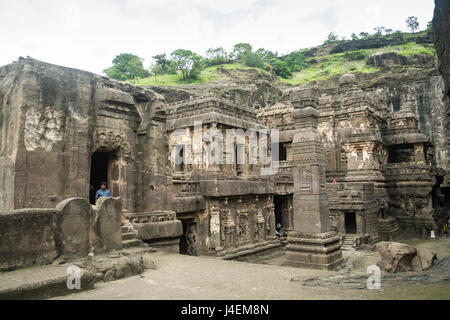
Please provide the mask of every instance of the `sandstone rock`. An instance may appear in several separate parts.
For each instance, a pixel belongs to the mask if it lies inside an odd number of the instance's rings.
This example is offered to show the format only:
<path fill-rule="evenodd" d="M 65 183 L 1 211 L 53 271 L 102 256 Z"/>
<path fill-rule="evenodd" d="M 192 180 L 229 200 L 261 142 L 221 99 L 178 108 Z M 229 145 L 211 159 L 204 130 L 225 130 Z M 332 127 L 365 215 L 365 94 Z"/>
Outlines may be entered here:
<path fill-rule="evenodd" d="M 440 70 L 444 77 L 445 81 L 447 95 L 450 97 L 450 46 L 449 42 L 450 34 L 450 5 L 449 1 L 445 0 L 435 0 L 436 7 L 435 8 L 433 22 L 433 36 L 437 54 L 439 58 L 439 62 Z"/>
<path fill-rule="evenodd" d="M 96 273 L 95 273 L 94 277 L 95 281 L 103 281 L 104 279 L 104 274 L 100 272 Z"/>
<path fill-rule="evenodd" d="M 382 54 L 378 55 L 374 55 L 368 58 L 367 65 L 376 67 L 385 68 L 391 67 L 393 65 L 405 65 L 409 62 L 405 56 L 392 52 Z"/>
<path fill-rule="evenodd" d="M 106 282 L 114 281 L 116 278 L 116 273 L 115 269 L 110 269 L 112 270 L 109 270 L 105 273 L 103 281 L 104 280 Z"/>
<path fill-rule="evenodd" d="M 100 198 L 97 203 L 97 217 L 95 229 L 101 243 L 101 247 L 96 249 L 102 251 L 118 250 L 122 249 L 121 220 L 121 202 L 119 198 Z"/>
<path fill-rule="evenodd" d="M 422 267 L 421 259 L 417 255 L 412 259 L 411 264 L 411 266 L 413 271 L 418 272 L 423 271 L 423 265 Z"/>
<path fill-rule="evenodd" d="M 139 258 L 135 256 L 130 256 L 129 259 L 129 264 L 133 273 L 135 275 L 143 273 L 145 270 L 145 268 L 142 257 Z"/>
<path fill-rule="evenodd" d="M 409 245 L 400 243 L 390 242 L 384 242 L 379 245 L 380 254 L 383 259 L 378 264 L 383 271 L 395 273 L 397 272 L 414 271 L 418 272 L 430 269 L 437 261 L 436 254 L 429 250 L 425 249 L 417 249 Z"/>
<path fill-rule="evenodd" d="M 58 217 L 58 229 L 61 239 L 63 257 L 72 258 L 86 257 L 88 254 L 91 247 L 89 234 L 92 211 L 91 206 L 88 200 L 80 198 L 71 198 L 63 201 L 56 206 Z"/>
<path fill-rule="evenodd" d="M 120 279 L 128 277 L 134 275 L 131 264 L 132 264 L 129 258 L 127 257 L 120 257 L 116 264 L 115 271 L 115 275 L 116 279 Z"/>
<path fill-rule="evenodd" d="M 417 252 L 417 256 L 420 260 L 422 268 L 422 270 L 427 270 L 431 268 L 437 261 L 438 260 L 436 254 L 433 252 L 429 250 L 425 249 L 418 249 Z"/>
<path fill-rule="evenodd" d="M 343 85 L 356 84 L 357 80 L 355 75 L 353 74 L 345 74 L 339 78 L 339 85 Z"/>
<path fill-rule="evenodd" d="M 157 262 L 153 259 L 147 256 L 143 256 L 143 262 L 145 269 L 153 270 L 157 270 L 158 269 Z"/>
<path fill-rule="evenodd" d="M 381 243 L 379 248 L 382 261 L 378 265 L 385 271 L 394 273 L 398 272 L 411 271 L 413 270 L 412 263 L 413 258 L 416 256 L 417 252 L 416 248 L 406 244 L 391 242 L 384 242 L 386 243 Z"/>

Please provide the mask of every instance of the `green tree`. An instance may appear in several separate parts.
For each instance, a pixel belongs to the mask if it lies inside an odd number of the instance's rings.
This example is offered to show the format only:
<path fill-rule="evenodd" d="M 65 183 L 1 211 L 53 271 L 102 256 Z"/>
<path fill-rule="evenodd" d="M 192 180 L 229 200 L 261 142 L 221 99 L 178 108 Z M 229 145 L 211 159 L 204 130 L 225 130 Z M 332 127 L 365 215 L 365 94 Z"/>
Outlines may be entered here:
<path fill-rule="evenodd" d="M 385 27 L 381 26 L 376 27 L 374 28 L 375 32 L 374 36 L 375 35 L 377 37 L 379 37 L 383 35 L 383 31 L 385 30 Z"/>
<path fill-rule="evenodd" d="M 189 50 L 179 49 L 172 52 L 171 56 L 172 60 L 176 63 L 178 69 L 182 74 L 183 81 L 190 79 L 194 79 L 198 75 L 201 70 L 203 66 L 203 58 L 195 53 Z"/>
<path fill-rule="evenodd" d="M 264 67 L 264 61 L 262 57 L 256 53 L 250 51 L 248 52 L 248 51 L 243 53 L 239 56 L 241 57 L 240 59 L 244 64 L 245 65 L 249 67 L 262 68 Z"/>
<path fill-rule="evenodd" d="M 237 60 L 241 60 L 243 55 L 252 52 L 252 47 L 250 44 L 246 43 L 239 43 L 235 45 L 234 46 L 231 53 L 231 58 Z"/>
<path fill-rule="evenodd" d="M 432 21 L 430 21 L 427 23 L 427 27 L 426 31 L 431 32 L 432 30 L 433 24 L 432 26 Z"/>
<path fill-rule="evenodd" d="M 385 34 L 388 35 L 392 34 L 393 33 L 393 29 L 389 28 L 387 29 L 385 29 Z"/>
<path fill-rule="evenodd" d="M 291 72 L 296 72 L 300 71 L 305 68 L 306 64 L 305 59 L 306 61 L 306 58 L 301 51 L 294 51 L 289 54 L 284 60 L 288 66 Z"/>
<path fill-rule="evenodd" d="M 272 59 L 277 57 L 277 53 L 275 53 L 269 50 L 263 49 L 265 48 L 259 48 L 255 53 L 261 57 L 263 61 L 269 63 Z"/>
<path fill-rule="evenodd" d="M 359 38 L 355 33 L 352 33 L 351 37 L 352 41 L 356 41 L 360 39 Z"/>
<path fill-rule="evenodd" d="M 327 39 L 324 44 L 329 44 L 339 41 L 339 39 L 338 35 L 333 32 L 330 32 L 327 38 Z"/>
<path fill-rule="evenodd" d="M 155 83 L 156 81 L 158 73 L 159 74 L 163 74 L 161 65 L 157 63 L 155 63 L 151 66 L 151 70 L 150 68 L 152 74 L 153 74 L 155 78 Z"/>
<path fill-rule="evenodd" d="M 392 35 L 395 39 L 399 39 L 399 40 L 403 39 L 403 34 L 400 30 L 396 30 L 396 31 L 392 33 Z"/>
<path fill-rule="evenodd" d="M 413 33 L 414 33 L 418 30 L 419 26 L 418 18 L 414 16 L 412 16 L 407 18 L 406 23 L 409 30 Z"/>
<path fill-rule="evenodd" d="M 136 79 L 137 78 L 144 78 L 150 76 L 150 72 L 143 67 L 143 59 L 142 59 L 135 55 L 127 53 L 123 53 L 116 56 L 112 62 L 113 66 L 102 71 L 109 77 L 115 79 L 123 81 Z"/>
<path fill-rule="evenodd" d="M 166 54 L 164 53 L 165 54 L 161 54 L 154 56 L 153 57 L 153 58 L 157 65 L 159 65 L 160 70 L 159 74 L 176 74 L 177 70 L 177 67 L 174 62 L 167 58 Z"/>
<path fill-rule="evenodd" d="M 361 32 L 359 35 L 361 39 L 368 39 L 370 35 L 369 33 L 365 32 Z"/>
<path fill-rule="evenodd" d="M 292 73 L 288 65 L 285 61 L 281 61 L 281 60 L 276 58 L 272 58 L 269 63 L 270 63 L 275 74 L 281 77 L 286 79 L 291 77 L 292 75 Z"/>
<path fill-rule="evenodd" d="M 206 51 L 206 55 L 208 60 L 208 64 L 211 65 L 217 65 L 229 63 L 228 53 L 226 51 L 223 47 L 220 47 L 216 48 L 210 48 Z"/>

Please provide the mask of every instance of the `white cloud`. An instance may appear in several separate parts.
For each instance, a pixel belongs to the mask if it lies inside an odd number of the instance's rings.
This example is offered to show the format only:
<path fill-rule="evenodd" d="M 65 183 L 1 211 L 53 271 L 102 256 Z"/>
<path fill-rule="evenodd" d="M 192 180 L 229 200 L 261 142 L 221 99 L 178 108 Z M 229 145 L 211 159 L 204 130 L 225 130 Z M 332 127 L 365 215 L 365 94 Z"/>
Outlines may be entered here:
<path fill-rule="evenodd" d="M 229 49 L 237 42 L 249 42 L 256 48 L 262 47 L 283 53 L 323 43 L 329 32 L 333 31 L 340 35 L 349 37 L 351 33 L 365 31 L 372 32 L 374 27 L 381 25 L 394 29 L 405 29 L 405 21 L 408 16 L 417 15 L 423 28 L 432 18 L 434 4 L 432 0 L 421 1 L 399 0 L 380 0 L 376 1 L 346 0 L 335 1 L 329 0 L 302 1 L 282 0 L 229 0 L 225 1 L 207 0 L 98 0 L 94 1 L 82 0 L 76 1 L 58 0 L 18 0 L 9 2 L 0 1 L 0 66 L 9 63 L 20 57 L 28 55 L 41 60 L 99 73 L 110 64 L 115 55 L 122 52 L 130 52 L 143 57 L 147 65 L 154 55 L 163 52 L 169 53 L 175 49 L 186 48 L 202 54 L 210 47 L 222 46 Z"/>

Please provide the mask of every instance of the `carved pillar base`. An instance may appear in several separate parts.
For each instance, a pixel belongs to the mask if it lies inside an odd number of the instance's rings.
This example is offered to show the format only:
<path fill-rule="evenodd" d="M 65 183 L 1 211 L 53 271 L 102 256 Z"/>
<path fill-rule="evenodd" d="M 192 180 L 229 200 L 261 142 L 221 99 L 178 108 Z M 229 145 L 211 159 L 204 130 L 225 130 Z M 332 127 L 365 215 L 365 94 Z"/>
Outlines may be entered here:
<path fill-rule="evenodd" d="M 289 266 L 303 268 L 326 270 L 331 270 L 343 263 L 343 259 L 339 234 L 335 232 L 331 232 L 319 234 L 305 234 L 294 232 L 289 232 L 288 243 L 286 250 L 286 259 L 283 264 Z"/>

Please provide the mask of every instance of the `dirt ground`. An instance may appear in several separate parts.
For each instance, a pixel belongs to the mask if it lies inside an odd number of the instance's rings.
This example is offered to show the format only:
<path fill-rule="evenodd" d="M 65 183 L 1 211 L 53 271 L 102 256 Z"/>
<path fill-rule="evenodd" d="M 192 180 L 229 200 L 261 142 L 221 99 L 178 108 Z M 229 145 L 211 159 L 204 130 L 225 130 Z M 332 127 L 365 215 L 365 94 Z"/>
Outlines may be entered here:
<path fill-rule="evenodd" d="M 305 300 L 317 299 L 332 300 L 343 300 L 354 299 L 365 300 L 388 299 L 450 299 L 450 282 L 448 277 L 441 281 L 414 281 L 419 278 L 415 274 L 407 278 L 386 279 L 385 286 L 382 281 L 380 290 L 368 290 L 365 285 L 367 277 L 367 267 L 376 263 L 380 259 L 377 251 L 344 251 L 345 265 L 339 271 L 319 271 L 281 266 L 282 255 L 274 253 L 269 257 L 258 258 L 251 262 L 226 261 L 214 258 L 185 256 L 160 252 L 151 254 L 158 266 L 158 270 L 148 270 L 142 275 L 113 282 L 95 284 L 97 289 L 63 297 L 59 299 L 114 299 L 125 299 L 148 300 L 159 299 L 182 300 L 186 299 L 193 300 Z M 450 255 L 450 239 L 437 239 L 435 240 L 406 240 L 402 242 L 434 250 L 440 258 Z"/>

